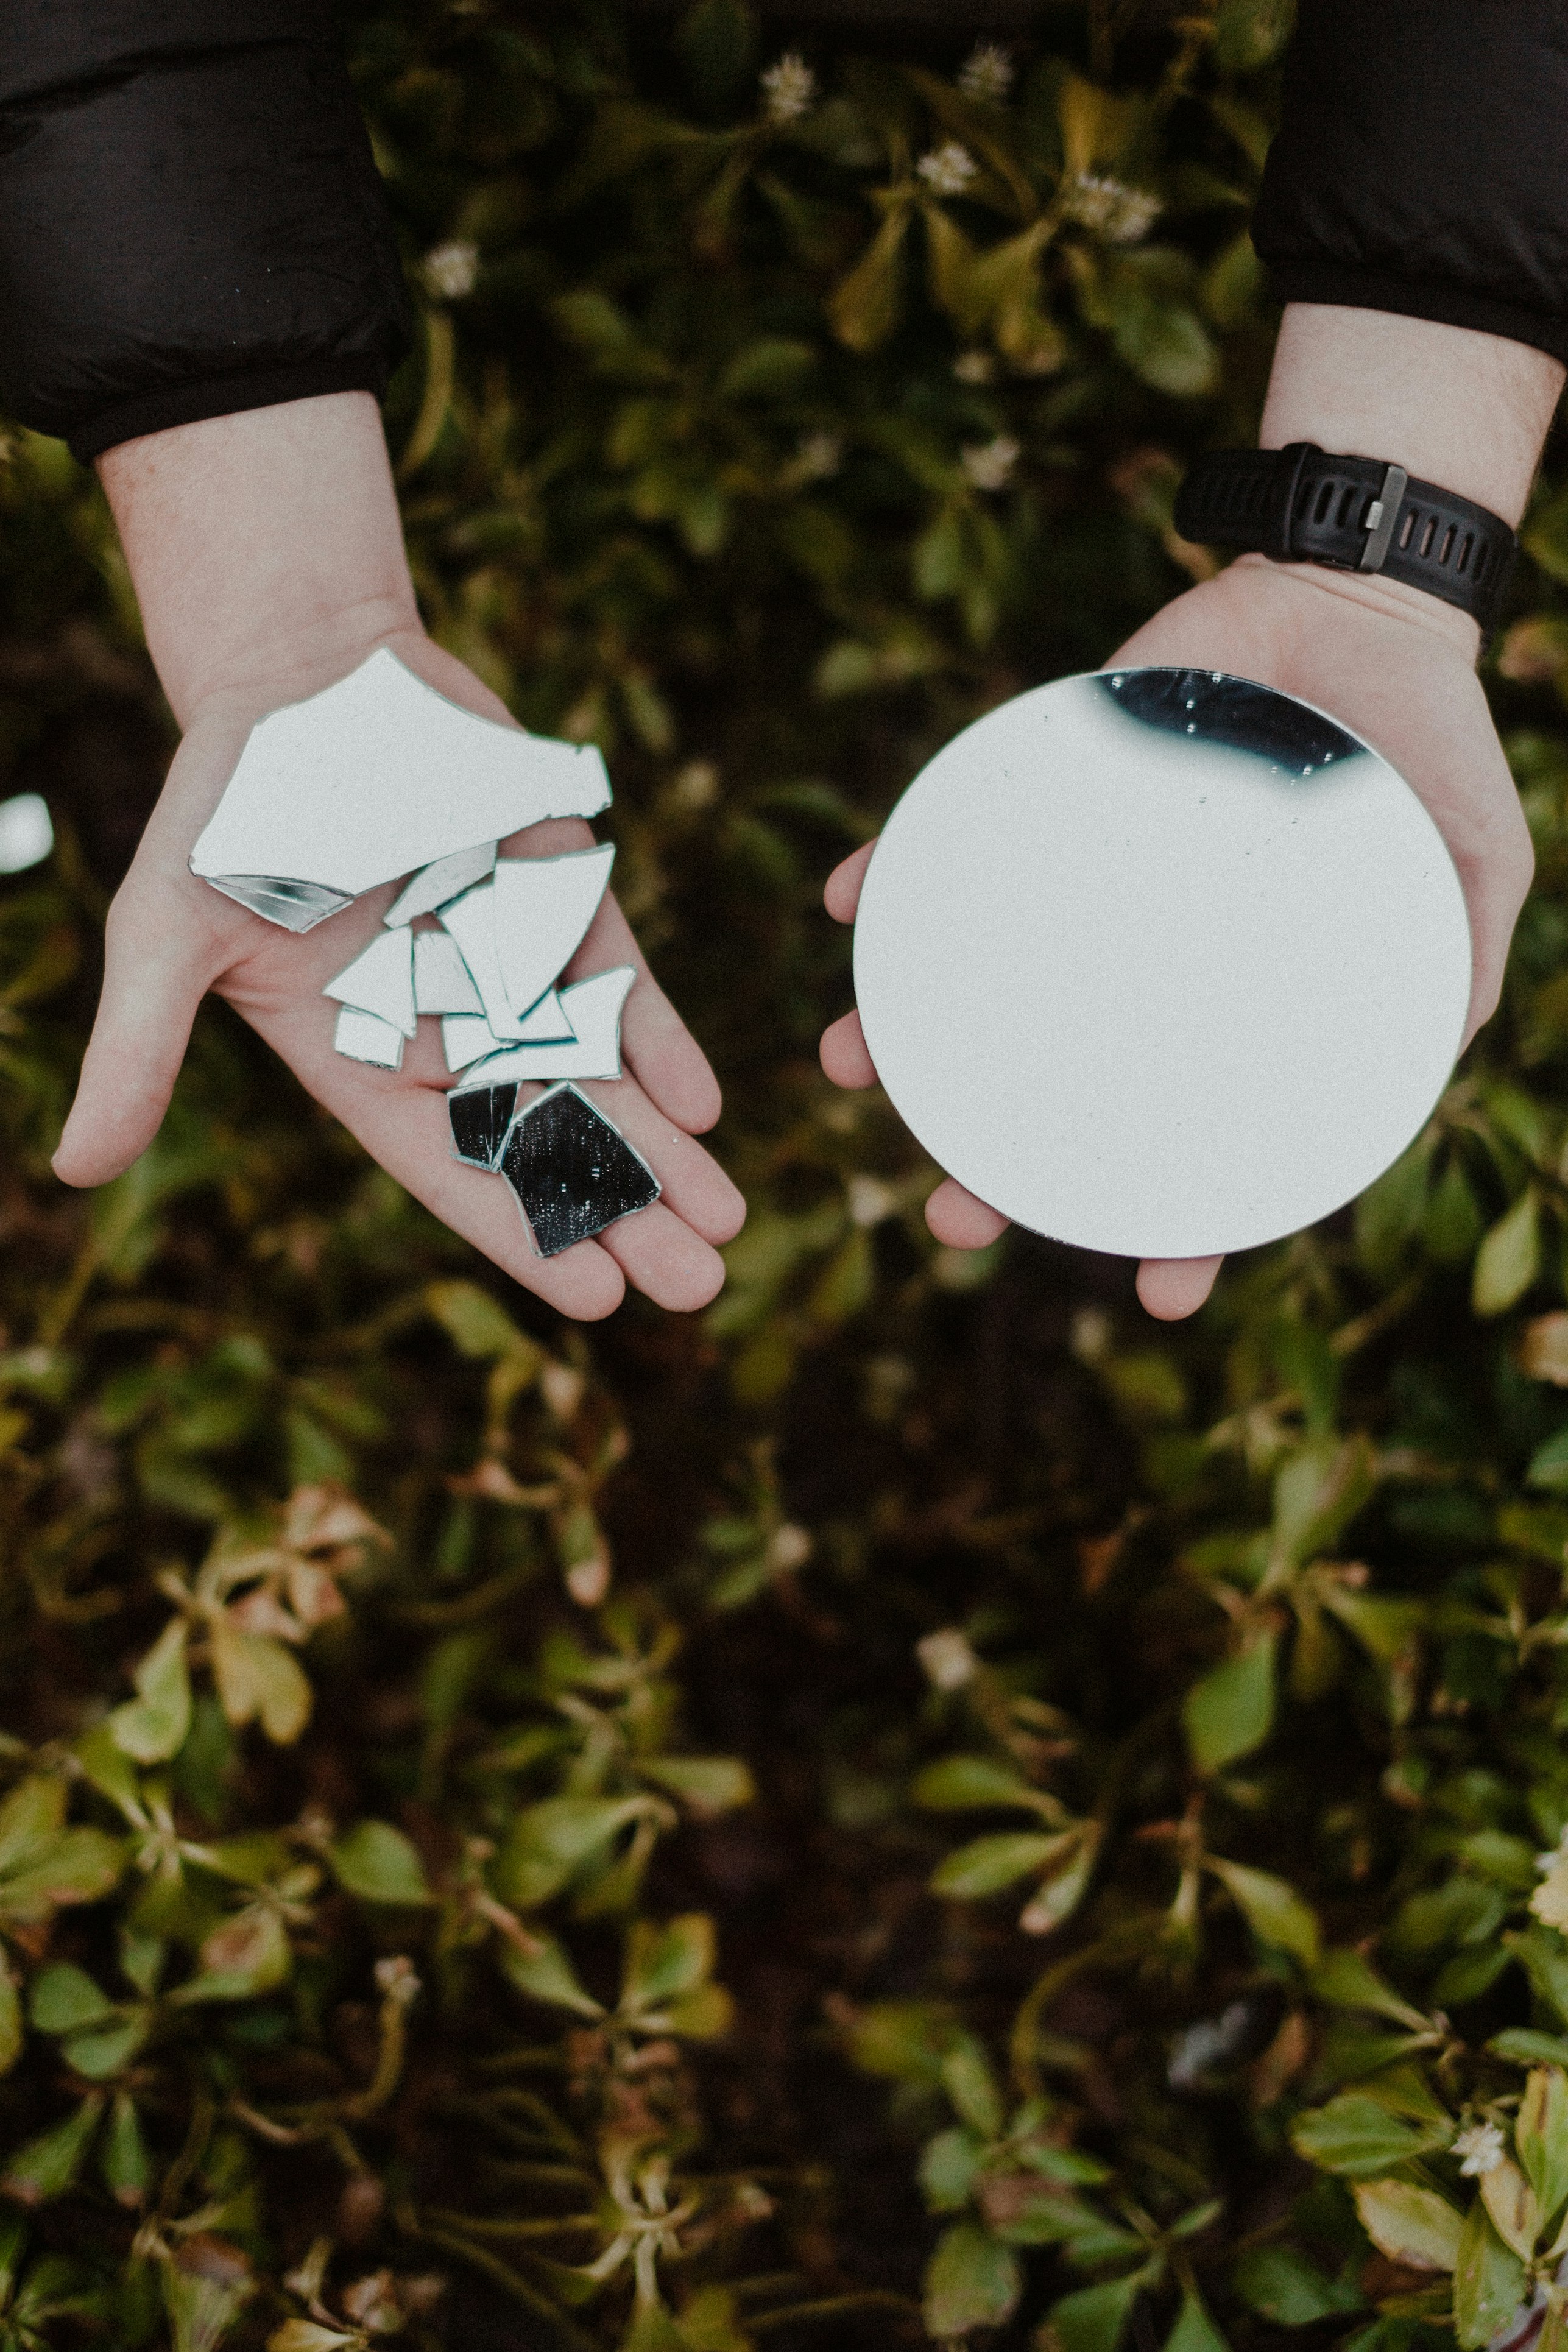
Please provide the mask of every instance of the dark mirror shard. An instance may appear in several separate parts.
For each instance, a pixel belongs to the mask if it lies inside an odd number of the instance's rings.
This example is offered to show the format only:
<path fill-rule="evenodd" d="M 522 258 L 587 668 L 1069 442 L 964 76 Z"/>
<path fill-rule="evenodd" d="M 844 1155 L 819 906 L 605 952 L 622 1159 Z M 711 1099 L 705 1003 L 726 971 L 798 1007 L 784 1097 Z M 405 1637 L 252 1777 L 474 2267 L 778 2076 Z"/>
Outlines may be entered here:
<path fill-rule="evenodd" d="M 515 1107 L 518 1087 L 516 1082 L 456 1090 L 447 1096 L 450 1124 L 457 1158 L 477 1166 L 494 1170 L 501 1151 Z"/>
<path fill-rule="evenodd" d="M 1364 752 L 1365 747 L 1352 735 L 1302 702 L 1252 681 L 1212 671 L 1154 667 L 1103 673 L 1096 679 L 1108 699 L 1131 719 L 1159 730 L 1250 753 L 1300 778 Z"/>
<path fill-rule="evenodd" d="M 529 1224 L 537 1255 L 548 1258 L 599 1233 L 620 1219 L 650 1206 L 661 1191 L 651 1169 L 603 1113 L 573 1085 L 562 1085 L 538 1098 L 514 1122 L 500 1159 L 500 1170 L 512 1188 Z"/>

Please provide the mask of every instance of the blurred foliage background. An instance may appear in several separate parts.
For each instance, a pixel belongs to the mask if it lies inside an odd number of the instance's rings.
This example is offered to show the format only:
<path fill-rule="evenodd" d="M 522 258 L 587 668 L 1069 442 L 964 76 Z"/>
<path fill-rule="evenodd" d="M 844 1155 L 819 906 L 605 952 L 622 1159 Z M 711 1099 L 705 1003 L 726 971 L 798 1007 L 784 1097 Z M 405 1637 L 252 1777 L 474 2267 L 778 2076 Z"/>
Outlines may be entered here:
<path fill-rule="evenodd" d="M 978 2340 L 1037 2352 L 1262 2352 L 1342 2338 L 1363 2352 L 1559 2345 L 1568 2196 L 1568 1307 L 1567 488 L 1543 488 L 1489 680 L 1542 857 L 1506 1000 L 1420 1141 L 1352 1214 L 1232 1265 L 1194 1326 L 1143 1321 L 1126 1267 L 1016 1236 L 976 1257 L 937 1249 L 919 1213 L 932 1177 L 879 1098 L 835 1095 L 816 1067 L 816 1031 L 847 1003 L 847 946 L 819 910 L 821 879 L 959 724 L 1026 684 L 1090 666 L 1211 560 L 1169 527 L 1184 458 L 1253 429 L 1274 323 L 1246 232 L 1289 25 L 1281 0 L 999 10 L 828 26 L 718 0 L 662 13 L 507 0 L 353 0 L 351 56 L 421 311 L 387 420 L 427 623 L 532 725 L 605 747 L 627 910 L 726 1083 L 720 1150 L 752 1202 L 721 1298 L 692 1322 L 635 1307 L 589 1331 L 557 1324 L 399 1196 L 222 1007 L 207 1008 L 164 1134 L 125 1179 L 83 1199 L 47 1170 L 94 1003 L 100 926 L 173 744 L 101 496 L 60 445 L 13 427 L 0 466 L 0 782 L 49 798 L 56 856 L 0 887 L 0 2347 L 702 2352 Z"/>

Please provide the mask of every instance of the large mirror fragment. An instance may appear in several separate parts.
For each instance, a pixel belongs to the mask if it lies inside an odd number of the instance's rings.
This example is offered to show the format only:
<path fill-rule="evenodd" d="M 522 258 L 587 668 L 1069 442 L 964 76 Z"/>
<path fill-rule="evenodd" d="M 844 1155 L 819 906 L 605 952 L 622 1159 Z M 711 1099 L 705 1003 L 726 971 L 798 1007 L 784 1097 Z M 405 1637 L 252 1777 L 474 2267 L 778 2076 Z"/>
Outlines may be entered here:
<path fill-rule="evenodd" d="M 210 880 L 261 877 L 312 884 L 352 896 L 553 816 L 594 816 L 611 797 L 602 759 L 595 749 L 534 737 L 458 707 L 419 679 L 384 646 L 345 678 L 306 700 L 268 713 L 253 727 L 216 810 L 190 854 L 192 872 Z"/>
<path fill-rule="evenodd" d="M 528 1223 L 536 1255 L 551 1257 L 658 1201 L 661 1190 L 652 1170 L 604 1114 L 574 1086 L 563 1085 L 541 1097 L 515 1118 L 500 1160 L 500 1171 L 511 1187 Z"/>

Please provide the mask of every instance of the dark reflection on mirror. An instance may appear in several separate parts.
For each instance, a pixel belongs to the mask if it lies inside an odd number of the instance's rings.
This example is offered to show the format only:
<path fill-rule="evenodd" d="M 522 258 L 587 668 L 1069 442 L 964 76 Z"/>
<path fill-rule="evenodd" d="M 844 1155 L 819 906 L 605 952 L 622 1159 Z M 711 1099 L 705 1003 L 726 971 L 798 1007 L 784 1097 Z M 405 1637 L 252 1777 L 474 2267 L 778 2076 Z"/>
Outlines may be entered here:
<path fill-rule="evenodd" d="M 1364 752 L 1365 747 L 1334 722 L 1303 704 L 1260 684 L 1208 671 L 1169 667 L 1149 667 L 1103 673 L 1095 680 L 1110 700 L 1128 716 L 1157 730 L 1249 752 L 1289 773 L 1302 777 Z"/>

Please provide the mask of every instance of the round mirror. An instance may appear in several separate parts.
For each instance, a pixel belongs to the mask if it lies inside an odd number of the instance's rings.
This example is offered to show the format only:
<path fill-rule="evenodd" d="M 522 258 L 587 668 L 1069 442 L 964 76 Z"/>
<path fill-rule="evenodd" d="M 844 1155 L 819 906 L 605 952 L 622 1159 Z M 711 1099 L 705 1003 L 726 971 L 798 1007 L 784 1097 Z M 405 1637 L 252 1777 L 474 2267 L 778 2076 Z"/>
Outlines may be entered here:
<path fill-rule="evenodd" d="M 1436 827 L 1404 780 L 1363 742 L 1314 708 L 1247 680 L 1208 671 L 1131 667 L 1067 678 L 1023 695 L 967 728 L 921 772 L 899 802 L 872 856 L 855 927 L 855 987 L 868 1049 L 890 1100 L 942 1168 L 1011 1219 L 1040 1234 L 1103 1252 L 1136 1256 L 1199 1257 L 1259 1244 L 1309 1224 L 1351 1199 L 1398 1157 L 1431 1113 L 1458 1055 L 1471 987 L 1469 929 L 1458 877 Z"/>

